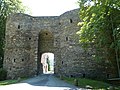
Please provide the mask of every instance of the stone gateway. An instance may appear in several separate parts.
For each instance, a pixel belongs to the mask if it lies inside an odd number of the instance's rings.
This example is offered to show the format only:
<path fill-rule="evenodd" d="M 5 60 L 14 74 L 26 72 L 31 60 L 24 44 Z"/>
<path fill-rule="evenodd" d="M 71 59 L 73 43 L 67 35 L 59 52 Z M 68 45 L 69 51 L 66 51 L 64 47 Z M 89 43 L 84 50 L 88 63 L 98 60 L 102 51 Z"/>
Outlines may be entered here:
<path fill-rule="evenodd" d="M 94 51 L 92 47 L 86 52 L 81 46 L 79 42 L 79 36 L 75 33 L 80 30 L 80 27 L 76 25 L 80 22 L 78 11 L 79 13 L 79 9 L 75 9 L 67 12 L 59 16 L 39 17 L 34 17 L 24 14 L 19 13 L 15 14 L 12 14 L 8 17 L 6 27 L 6 34 L 5 36 L 6 40 L 4 58 L 4 67 L 7 71 L 7 77 L 12 79 L 20 77 L 28 77 L 36 75 L 43 73 L 41 61 L 41 56 L 42 54 L 47 52 L 54 53 L 54 62 L 55 60 L 54 68 L 54 72 L 56 75 L 60 75 L 72 77 L 83 77 L 98 78 L 102 78 L 115 77 L 115 73 L 110 71 L 115 68 L 108 66 L 108 62 L 98 62 L 92 59 L 94 55 Z"/>

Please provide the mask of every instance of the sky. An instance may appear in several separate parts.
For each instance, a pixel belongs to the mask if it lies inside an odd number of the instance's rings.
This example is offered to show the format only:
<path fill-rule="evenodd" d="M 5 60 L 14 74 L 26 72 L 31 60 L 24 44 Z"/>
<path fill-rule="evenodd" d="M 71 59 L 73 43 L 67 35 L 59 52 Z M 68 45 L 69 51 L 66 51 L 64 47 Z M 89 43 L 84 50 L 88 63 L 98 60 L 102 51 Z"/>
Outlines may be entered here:
<path fill-rule="evenodd" d="M 79 0 L 20 0 L 24 3 L 22 4 L 26 6 L 31 10 L 31 15 L 34 16 L 58 16 L 67 11 L 72 10 L 78 8 L 79 8 L 79 6 L 77 2 Z M 26 14 L 28 14 L 27 12 Z"/>

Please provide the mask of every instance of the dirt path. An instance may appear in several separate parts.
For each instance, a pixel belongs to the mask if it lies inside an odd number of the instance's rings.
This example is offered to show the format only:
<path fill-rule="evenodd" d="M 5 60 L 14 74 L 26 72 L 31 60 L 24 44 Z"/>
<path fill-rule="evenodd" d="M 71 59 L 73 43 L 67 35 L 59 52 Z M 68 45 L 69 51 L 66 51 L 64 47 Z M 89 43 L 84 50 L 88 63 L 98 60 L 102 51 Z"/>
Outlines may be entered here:
<path fill-rule="evenodd" d="M 40 75 L 36 77 L 23 81 L 21 83 L 9 85 L 4 86 L 0 86 L 0 90 L 84 90 L 86 89 L 81 89 L 76 87 L 76 86 L 69 84 L 55 77 L 51 74 L 43 74 L 45 75 Z"/>

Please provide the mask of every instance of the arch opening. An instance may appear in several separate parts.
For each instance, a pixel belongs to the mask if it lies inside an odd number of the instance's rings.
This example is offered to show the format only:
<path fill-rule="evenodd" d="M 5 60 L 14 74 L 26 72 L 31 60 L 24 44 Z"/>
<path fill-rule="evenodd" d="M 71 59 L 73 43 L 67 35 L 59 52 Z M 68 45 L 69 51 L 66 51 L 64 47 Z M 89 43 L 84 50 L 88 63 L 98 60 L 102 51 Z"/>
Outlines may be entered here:
<path fill-rule="evenodd" d="M 52 32 L 45 30 L 47 31 L 42 31 L 39 33 L 38 46 L 38 63 L 37 61 L 38 67 L 38 74 L 42 73 L 45 74 L 50 73 L 54 73 L 54 38 Z"/>

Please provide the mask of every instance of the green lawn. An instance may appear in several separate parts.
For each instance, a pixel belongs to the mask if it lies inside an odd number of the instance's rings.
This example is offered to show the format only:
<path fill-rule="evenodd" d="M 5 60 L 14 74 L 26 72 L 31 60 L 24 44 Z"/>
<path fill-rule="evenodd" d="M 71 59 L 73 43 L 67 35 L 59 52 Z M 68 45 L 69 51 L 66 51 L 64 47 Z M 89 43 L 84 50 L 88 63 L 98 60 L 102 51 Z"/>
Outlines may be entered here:
<path fill-rule="evenodd" d="M 69 83 L 76 85 L 75 80 L 75 79 L 78 80 L 78 87 L 84 88 L 88 88 L 96 90 L 109 90 L 109 89 L 111 85 L 107 83 L 100 81 L 93 80 L 89 79 L 81 78 L 74 78 L 62 77 L 63 80 Z M 120 90 L 120 87 L 115 87 L 115 90 Z"/>

